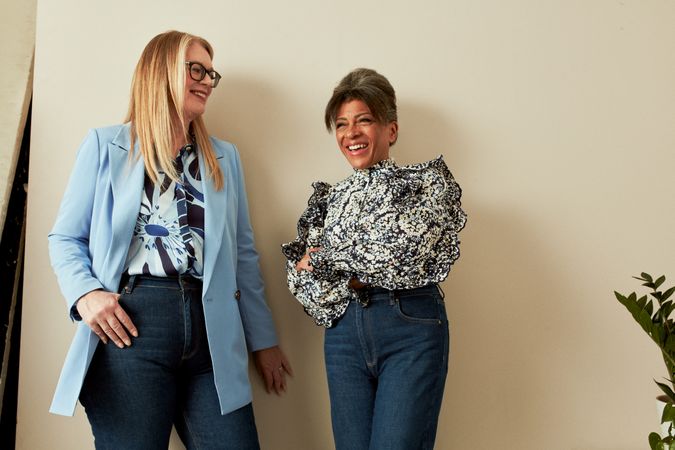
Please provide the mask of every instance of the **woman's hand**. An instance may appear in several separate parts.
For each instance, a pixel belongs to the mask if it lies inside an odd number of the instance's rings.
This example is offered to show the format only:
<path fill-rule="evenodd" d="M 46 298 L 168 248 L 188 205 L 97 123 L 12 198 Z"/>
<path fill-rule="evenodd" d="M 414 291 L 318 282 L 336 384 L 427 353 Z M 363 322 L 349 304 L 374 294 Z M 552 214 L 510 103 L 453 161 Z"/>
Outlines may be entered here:
<path fill-rule="evenodd" d="M 78 312 L 84 321 L 99 337 L 104 344 L 107 344 L 109 338 L 120 348 L 131 345 L 131 341 L 126 331 L 135 337 L 139 336 L 137 330 L 133 323 L 127 314 L 119 304 L 119 294 L 114 293 L 102 290 L 95 290 L 86 294 L 79 299 L 76 306 Z"/>
<path fill-rule="evenodd" d="M 313 267 L 311 266 L 310 259 L 310 253 L 315 252 L 321 250 L 321 247 L 313 247 L 308 249 L 307 254 L 296 264 L 295 269 L 299 272 L 303 270 L 313 271 Z"/>
<path fill-rule="evenodd" d="M 267 348 L 253 352 L 256 367 L 265 384 L 266 390 L 269 394 L 273 390 L 279 395 L 286 391 L 286 383 L 285 374 L 287 373 L 292 376 L 293 372 L 289 362 L 281 350 L 278 346 Z"/>

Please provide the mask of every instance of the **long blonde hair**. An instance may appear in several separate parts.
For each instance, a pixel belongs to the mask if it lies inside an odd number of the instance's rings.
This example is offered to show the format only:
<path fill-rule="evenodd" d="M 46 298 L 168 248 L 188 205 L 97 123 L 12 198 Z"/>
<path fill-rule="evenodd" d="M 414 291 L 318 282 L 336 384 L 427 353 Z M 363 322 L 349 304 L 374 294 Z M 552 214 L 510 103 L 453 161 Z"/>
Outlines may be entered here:
<path fill-rule="evenodd" d="M 175 150 L 173 146 L 173 137 L 182 135 L 186 141 L 190 141 L 190 133 L 194 134 L 198 149 L 216 189 L 221 190 L 224 184 L 223 174 L 218 163 L 202 117 L 195 118 L 189 127 L 183 116 L 185 76 L 185 60 L 188 47 L 194 43 L 200 44 L 213 58 L 213 50 L 210 44 L 203 38 L 179 31 L 168 31 L 154 37 L 146 46 L 137 64 L 132 81 L 129 109 L 124 122 L 131 122 L 131 149 L 138 139 L 140 152 L 143 157 L 147 174 L 156 184 L 161 170 L 174 181 L 179 181 L 179 176 L 174 164 Z"/>

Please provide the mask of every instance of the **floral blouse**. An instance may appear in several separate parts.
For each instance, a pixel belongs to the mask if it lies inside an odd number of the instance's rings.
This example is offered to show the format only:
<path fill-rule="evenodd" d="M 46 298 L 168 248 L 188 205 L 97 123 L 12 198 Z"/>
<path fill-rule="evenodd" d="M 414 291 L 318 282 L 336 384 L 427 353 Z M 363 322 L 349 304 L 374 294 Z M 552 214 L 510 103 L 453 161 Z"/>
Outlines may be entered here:
<path fill-rule="evenodd" d="M 157 183 L 153 183 L 146 173 L 140 209 L 126 262 L 127 272 L 131 275 L 146 274 L 163 277 L 186 273 L 198 278 L 202 276 L 204 229 L 204 198 L 197 151 L 195 144 L 187 144 L 180 150 L 175 162 L 181 182 L 177 183 L 161 172 Z"/>
<path fill-rule="evenodd" d="M 290 291 L 319 326 L 331 327 L 334 321 L 343 315 L 350 301 L 358 299 L 358 293 L 348 285 L 351 279 L 357 279 L 362 283 L 390 289 L 409 289 L 443 281 L 447 276 L 453 263 L 459 258 L 459 232 L 466 224 L 466 215 L 461 208 L 461 189 L 452 176 L 441 156 L 428 162 L 400 167 L 392 160 L 384 160 L 369 168 L 355 171 L 351 176 L 333 186 L 323 182 L 313 182 L 314 192 L 298 222 L 298 235 L 295 240 L 282 246 L 282 250 L 287 259 L 287 280 Z M 296 271 L 295 266 L 311 247 L 322 248 L 310 254 L 310 262 L 314 271 Z"/>

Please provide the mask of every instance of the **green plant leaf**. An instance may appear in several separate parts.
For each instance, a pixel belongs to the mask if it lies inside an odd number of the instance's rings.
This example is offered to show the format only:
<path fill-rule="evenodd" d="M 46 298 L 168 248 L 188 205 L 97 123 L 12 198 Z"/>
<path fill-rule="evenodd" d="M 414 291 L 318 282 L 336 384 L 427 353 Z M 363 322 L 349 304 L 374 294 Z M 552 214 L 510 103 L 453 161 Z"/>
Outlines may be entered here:
<path fill-rule="evenodd" d="M 646 295 L 638 299 L 637 300 L 637 296 L 633 296 L 632 294 L 628 297 L 628 301 L 635 304 L 638 310 L 646 310 L 651 316 L 653 308 L 652 302 L 650 301 Z"/>
<path fill-rule="evenodd" d="M 667 403 L 664 408 L 661 419 L 661 423 L 672 422 L 675 418 L 675 405 L 672 403 Z"/>
<path fill-rule="evenodd" d="M 651 450 L 658 450 L 658 447 L 657 447 L 660 443 L 661 442 L 661 438 L 659 434 L 655 432 L 651 432 L 653 433 L 650 433 L 648 438 Z"/>
<path fill-rule="evenodd" d="M 675 293 L 675 286 L 673 286 L 665 291 L 662 296 L 662 300 L 666 300 L 667 299 L 674 293 Z"/>
<path fill-rule="evenodd" d="M 636 279 L 652 282 L 653 280 L 653 279 L 651 275 L 645 272 L 642 272 L 641 274 L 641 278 L 635 277 L 633 278 L 638 278 Z"/>
<path fill-rule="evenodd" d="M 659 387 L 666 395 L 670 400 L 670 401 L 675 403 L 675 394 L 669 385 L 665 384 L 666 383 L 661 383 L 655 380 L 654 379 L 655 382 Z"/>
<path fill-rule="evenodd" d="M 654 326 L 652 322 L 651 312 L 653 308 L 646 295 L 637 300 L 637 294 L 633 293 L 626 297 L 615 291 L 615 295 L 619 302 L 621 303 L 626 307 L 633 317 L 640 325 L 646 333 L 660 345 L 662 342 L 659 338 L 658 330 Z"/>
<path fill-rule="evenodd" d="M 666 339 L 665 343 L 664 344 L 664 350 L 670 354 L 671 355 L 675 356 L 675 335 L 671 334 L 669 334 Z M 662 329 L 664 329 L 663 326 Z"/>
<path fill-rule="evenodd" d="M 667 278 L 663 275 L 662 274 L 655 282 L 654 280 L 655 289 L 659 289 L 657 288 L 660 287 L 666 279 Z"/>
<path fill-rule="evenodd" d="M 666 354 L 670 354 L 666 348 L 666 341 L 668 337 L 666 331 L 663 327 L 656 323 L 653 328 L 653 333 L 652 335 L 653 339 L 656 335 L 659 338 L 655 340 Z"/>

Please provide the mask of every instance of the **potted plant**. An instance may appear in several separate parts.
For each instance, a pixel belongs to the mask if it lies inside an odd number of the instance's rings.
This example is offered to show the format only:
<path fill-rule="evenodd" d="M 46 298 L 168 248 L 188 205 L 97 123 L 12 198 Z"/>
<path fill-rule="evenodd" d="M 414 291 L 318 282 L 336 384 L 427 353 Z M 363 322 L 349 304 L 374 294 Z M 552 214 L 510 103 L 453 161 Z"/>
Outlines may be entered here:
<path fill-rule="evenodd" d="M 673 389 L 675 385 L 675 321 L 670 315 L 675 309 L 675 302 L 669 298 L 675 293 L 675 286 L 661 291 L 661 287 L 666 279 L 665 275 L 654 279 L 650 274 L 642 272 L 640 276 L 634 278 L 643 282 L 642 286 L 649 288 L 650 293 L 639 298 L 636 293 L 631 293 L 627 297 L 615 291 L 616 298 L 625 306 L 642 328 L 660 348 L 668 373 L 667 383 L 655 382 L 665 394 L 662 399 L 665 403 L 661 419 L 662 424 L 667 424 L 663 437 L 654 431 L 649 436 L 649 443 L 652 450 L 675 450 L 675 427 L 672 423 L 675 419 L 675 393 Z"/>

